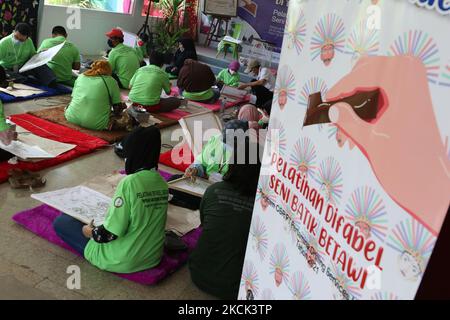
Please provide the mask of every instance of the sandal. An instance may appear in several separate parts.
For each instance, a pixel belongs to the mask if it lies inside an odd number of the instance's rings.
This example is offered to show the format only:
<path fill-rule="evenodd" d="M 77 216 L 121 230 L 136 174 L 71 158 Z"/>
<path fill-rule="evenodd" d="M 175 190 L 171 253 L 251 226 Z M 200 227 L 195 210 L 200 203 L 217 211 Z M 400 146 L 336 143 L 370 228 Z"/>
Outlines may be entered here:
<path fill-rule="evenodd" d="M 13 189 L 30 189 L 43 187 L 46 183 L 46 179 L 42 178 L 38 173 L 31 172 L 27 170 L 13 169 L 8 172 L 9 174 L 9 180 L 8 180 L 10 184 Z"/>

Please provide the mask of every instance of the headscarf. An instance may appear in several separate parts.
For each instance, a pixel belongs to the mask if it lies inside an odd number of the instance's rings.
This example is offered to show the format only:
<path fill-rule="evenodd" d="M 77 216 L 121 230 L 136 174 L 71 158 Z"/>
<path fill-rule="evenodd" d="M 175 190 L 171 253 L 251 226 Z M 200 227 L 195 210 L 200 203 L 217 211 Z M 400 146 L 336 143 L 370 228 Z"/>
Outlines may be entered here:
<path fill-rule="evenodd" d="M 94 62 L 93 62 L 90 69 L 83 74 L 86 76 L 111 76 L 112 74 L 112 70 L 111 66 L 108 61 L 102 60 L 98 60 Z"/>
<path fill-rule="evenodd" d="M 195 42 L 190 38 L 182 38 L 178 41 L 183 45 L 184 51 L 185 52 L 189 52 L 189 58 L 196 60 L 198 59 L 196 50 L 195 46 Z"/>
<path fill-rule="evenodd" d="M 248 123 L 249 128 L 253 129 L 258 130 L 259 128 L 258 122 L 260 118 L 260 115 L 257 108 L 253 105 L 249 104 L 246 104 L 240 108 L 238 115 L 238 120 L 247 121 Z"/>
<path fill-rule="evenodd" d="M 234 70 L 232 71 L 238 72 L 240 68 L 240 63 L 236 60 L 235 60 L 231 62 L 228 67 L 229 70 Z"/>
<path fill-rule="evenodd" d="M 123 143 L 126 161 L 125 162 L 125 170 L 127 175 L 132 174 L 140 170 L 145 169 L 149 170 L 158 167 L 159 158 L 161 149 L 161 137 L 160 130 L 154 126 L 148 127 L 139 127 L 133 130 Z"/>
<path fill-rule="evenodd" d="M 235 135 L 235 131 L 237 130 L 241 130 L 245 132 L 249 129 L 247 121 L 237 120 L 231 120 L 226 123 L 223 130 L 222 135 L 223 139 L 223 143 L 229 143 L 233 141 L 233 136 Z"/>

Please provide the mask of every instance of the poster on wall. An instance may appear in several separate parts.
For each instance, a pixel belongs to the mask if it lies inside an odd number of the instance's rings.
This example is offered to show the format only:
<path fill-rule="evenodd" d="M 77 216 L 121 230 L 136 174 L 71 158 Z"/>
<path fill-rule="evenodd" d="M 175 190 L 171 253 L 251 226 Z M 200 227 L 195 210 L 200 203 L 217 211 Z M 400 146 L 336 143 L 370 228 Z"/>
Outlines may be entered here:
<path fill-rule="evenodd" d="M 318 0 L 312 1 L 290 0 L 268 135 L 241 280 L 239 299 L 414 299 L 449 207 L 450 191 L 450 108 L 450 45 L 446 31 L 450 29 L 450 8 L 444 8 L 442 1 L 380 0 Z"/>

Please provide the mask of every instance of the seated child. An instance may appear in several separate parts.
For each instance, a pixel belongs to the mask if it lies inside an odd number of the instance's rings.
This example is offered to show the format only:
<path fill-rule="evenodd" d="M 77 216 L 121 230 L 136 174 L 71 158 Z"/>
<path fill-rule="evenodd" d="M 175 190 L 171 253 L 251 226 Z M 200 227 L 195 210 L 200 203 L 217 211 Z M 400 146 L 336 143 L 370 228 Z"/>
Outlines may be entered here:
<path fill-rule="evenodd" d="M 217 86 L 221 89 L 224 85 L 237 88 L 240 84 L 240 77 L 239 73 L 240 65 L 238 61 L 234 61 L 229 64 L 228 69 L 224 69 L 220 71 L 217 77 Z"/>
<path fill-rule="evenodd" d="M 95 266 L 103 270 L 121 273 L 134 273 L 154 267 L 160 263 L 163 253 L 168 203 L 168 186 L 157 171 L 161 142 L 160 131 L 154 126 L 145 128 L 141 127 L 134 130 L 128 138 L 124 146 L 126 155 L 125 169 L 127 176 L 119 183 L 107 214 L 104 224 L 99 226 L 85 225 L 79 221 L 67 215 L 63 214 L 55 220 L 53 226 L 58 236 Z"/>

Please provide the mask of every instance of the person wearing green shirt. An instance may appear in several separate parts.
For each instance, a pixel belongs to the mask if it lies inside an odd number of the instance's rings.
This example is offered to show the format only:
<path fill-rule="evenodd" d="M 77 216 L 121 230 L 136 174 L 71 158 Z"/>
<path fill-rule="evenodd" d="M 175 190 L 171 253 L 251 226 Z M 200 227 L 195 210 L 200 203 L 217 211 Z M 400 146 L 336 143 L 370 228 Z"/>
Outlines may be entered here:
<path fill-rule="evenodd" d="M 104 130 L 108 129 L 111 123 L 111 106 L 121 103 L 120 90 L 116 81 L 111 75 L 112 74 L 111 67 L 107 61 L 95 61 L 92 65 L 90 70 L 79 76 L 76 81 L 72 93 L 72 99 L 65 111 L 65 116 L 68 121 L 72 123 L 91 130 Z"/>
<path fill-rule="evenodd" d="M 161 136 L 158 128 L 153 127 L 138 127 L 128 137 L 124 146 L 126 155 L 125 169 L 127 176 L 123 178 L 117 187 L 106 216 L 105 222 L 99 226 L 94 226 L 95 221 L 90 224 L 86 225 L 67 215 L 63 214 L 56 219 L 53 224 L 54 230 L 59 237 L 95 266 L 103 270 L 120 273 L 133 273 L 153 268 L 159 264 L 163 255 L 165 239 L 165 227 L 167 218 L 168 198 L 168 185 L 163 179 L 157 170 L 161 146 Z"/>
<path fill-rule="evenodd" d="M 147 34 L 143 33 L 141 33 L 139 37 L 139 39 L 136 44 L 135 47 L 136 52 L 139 59 L 140 63 L 141 66 L 145 66 L 146 64 L 144 60 L 146 58 L 148 58 L 147 45 L 149 40 L 149 36 Z"/>
<path fill-rule="evenodd" d="M 140 60 L 134 48 L 131 48 L 123 44 L 124 40 L 124 35 L 121 29 L 113 29 L 106 34 L 108 38 L 108 45 L 112 48 L 108 55 L 108 59 L 113 71 L 113 76 L 116 80 L 121 88 L 128 89 L 131 80 L 135 73 L 140 67 Z"/>
<path fill-rule="evenodd" d="M 197 176 L 202 178 L 209 179 L 215 182 L 220 181 L 223 175 L 227 174 L 229 167 L 229 160 L 231 156 L 235 137 L 239 139 L 249 133 L 248 132 L 249 126 L 247 121 L 239 120 L 233 120 L 226 123 L 225 127 L 222 134 L 211 137 L 204 146 L 200 154 L 195 157 L 195 161 L 186 170 L 184 175 L 189 178 L 195 177 Z"/>
<path fill-rule="evenodd" d="M 80 70 L 80 53 L 75 45 L 67 40 L 67 33 L 64 27 L 60 26 L 55 26 L 52 31 L 52 38 L 46 39 L 44 40 L 38 50 L 38 52 L 42 52 L 62 43 L 65 42 L 64 46 L 60 50 L 47 65 L 54 73 L 57 79 L 57 82 L 73 87 L 76 77 L 72 74 L 72 70 Z"/>
<path fill-rule="evenodd" d="M 6 121 L 6 116 L 5 116 L 2 102 L 0 99 L 0 142 L 5 145 L 9 145 L 12 141 L 17 139 L 17 134 L 14 125 L 9 125 Z M 0 161 L 5 161 L 10 159 L 13 155 L 6 151 L 2 149 L 0 149 Z"/>
<path fill-rule="evenodd" d="M 224 69 L 220 71 L 217 77 L 217 84 L 221 89 L 224 85 L 237 88 L 240 84 L 240 74 L 239 76 L 240 63 L 237 61 L 232 61 L 229 65 L 227 69 Z"/>
<path fill-rule="evenodd" d="M 14 31 L 11 35 L 7 36 L 0 40 L 0 65 L 9 72 L 18 73 L 20 69 L 36 52 L 35 46 L 30 38 L 31 34 L 31 29 L 29 25 L 25 23 L 18 23 L 16 26 Z M 38 67 L 21 74 L 30 78 L 28 79 L 44 86 L 54 86 L 55 84 L 56 77 L 50 68 L 46 65 Z"/>
<path fill-rule="evenodd" d="M 193 283 L 200 289 L 221 299 L 237 299 L 241 281 L 241 277 L 247 245 L 260 170 L 260 161 L 251 161 L 255 158 L 251 154 L 257 147 L 250 144 L 249 139 L 237 140 L 233 153 L 233 161 L 224 177 L 222 182 L 218 182 L 207 188 L 200 205 L 200 217 L 203 230 L 196 247 L 189 258 L 189 269 Z M 245 284 L 247 296 L 252 297 L 255 293 L 252 287 Z"/>
<path fill-rule="evenodd" d="M 142 67 L 136 72 L 130 82 L 130 89 L 129 99 L 133 102 L 133 106 L 137 107 L 141 107 L 152 113 L 165 112 L 169 112 L 179 107 L 181 103 L 181 100 L 175 97 L 161 98 L 161 93 L 163 89 L 166 94 L 170 94 L 171 90 L 171 86 L 168 75 L 162 68 L 164 62 L 164 58 L 162 54 L 156 51 L 152 51 L 150 55 L 150 65 Z"/>

